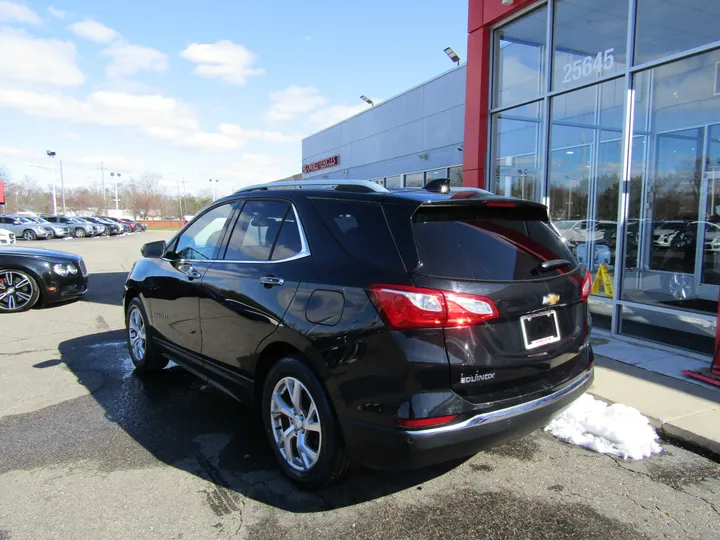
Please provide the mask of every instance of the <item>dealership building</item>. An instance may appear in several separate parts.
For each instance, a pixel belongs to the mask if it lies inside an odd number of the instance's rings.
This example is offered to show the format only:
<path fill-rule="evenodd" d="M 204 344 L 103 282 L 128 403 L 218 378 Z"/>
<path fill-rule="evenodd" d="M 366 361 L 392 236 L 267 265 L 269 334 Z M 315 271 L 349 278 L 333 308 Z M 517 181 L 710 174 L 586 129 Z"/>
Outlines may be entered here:
<path fill-rule="evenodd" d="M 496 193 L 542 202 L 549 207 L 551 218 L 595 278 L 590 304 L 595 328 L 631 339 L 641 339 L 706 355 L 714 353 L 720 285 L 720 143 L 720 0 L 469 0 L 468 62 L 303 140 L 303 178 L 371 179 L 390 188 L 418 187 L 435 178 L 450 178 L 452 184 L 484 188 Z"/>

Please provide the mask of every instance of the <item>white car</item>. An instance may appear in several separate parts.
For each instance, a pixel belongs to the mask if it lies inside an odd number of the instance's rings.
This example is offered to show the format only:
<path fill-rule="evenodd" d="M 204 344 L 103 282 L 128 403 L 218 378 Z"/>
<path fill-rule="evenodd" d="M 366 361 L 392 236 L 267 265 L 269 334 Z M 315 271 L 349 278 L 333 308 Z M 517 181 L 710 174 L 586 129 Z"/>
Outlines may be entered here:
<path fill-rule="evenodd" d="M 16 243 L 16 239 L 14 233 L 6 229 L 0 228 L 0 245 L 12 245 Z"/>

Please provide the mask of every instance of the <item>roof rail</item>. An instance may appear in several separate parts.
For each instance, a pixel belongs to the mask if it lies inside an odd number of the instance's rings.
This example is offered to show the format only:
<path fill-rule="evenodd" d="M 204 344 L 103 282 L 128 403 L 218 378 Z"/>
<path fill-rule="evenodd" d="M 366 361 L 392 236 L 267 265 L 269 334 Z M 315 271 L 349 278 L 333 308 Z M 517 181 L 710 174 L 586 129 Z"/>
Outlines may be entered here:
<path fill-rule="evenodd" d="M 267 190 L 284 189 L 292 189 L 315 188 L 333 189 L 339 191 L 371 192 L 385 193 L 389 191 L 384 187 L 374 182 L 365 180 L 337 180 L 329 179 L 327 180 L 303 180 L 281 181 L 249 186 L 240 189 L 235 193 Z"/>

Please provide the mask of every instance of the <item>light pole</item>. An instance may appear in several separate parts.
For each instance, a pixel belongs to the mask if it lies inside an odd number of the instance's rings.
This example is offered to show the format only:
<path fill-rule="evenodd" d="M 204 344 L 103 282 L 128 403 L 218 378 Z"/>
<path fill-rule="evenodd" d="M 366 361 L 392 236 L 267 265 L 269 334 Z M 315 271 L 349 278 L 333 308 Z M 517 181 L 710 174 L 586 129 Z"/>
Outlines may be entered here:
<path fill-rule="evenodd" d="M 121 173 L 110 172 L 110 176 L 115 178 L 115 209 L 117 213 L 119 211 L 118 194 L 118 186 L 119 178 L 121 177 Z"/>
<path fill-rule="evenodd" d="M 55 182 L 55 172 L 54 159 L 56 156 L 56 151 L 46 150 L 46 155 L 50 158 L 52 174 L 52 206 L 53 216 L 57 215 L 56 195 Z"/>
<path fill-rule="evenodd" d="M 209 179 L 210 184 L 211 182 L 212 192 L 212 200 L 215 201 L 216 199 L 216 188 L 217 184 L 219 181 L 218 179 L 212 180 L 214 179 Z M 212 183 L 215 182 L 215 184 Z"/>

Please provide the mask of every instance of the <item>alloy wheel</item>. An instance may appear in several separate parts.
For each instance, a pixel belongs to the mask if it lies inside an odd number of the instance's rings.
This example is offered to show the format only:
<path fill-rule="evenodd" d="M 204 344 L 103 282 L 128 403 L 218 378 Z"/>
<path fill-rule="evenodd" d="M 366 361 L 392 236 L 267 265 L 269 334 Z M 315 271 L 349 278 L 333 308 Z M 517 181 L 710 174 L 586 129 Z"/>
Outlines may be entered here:
<path fill-rule="evenodd" d="M 33 285 L 25 274 L 17 271 L 9 270 L 0 271 L 0 311 L 14 311 L 27 305 L 32 299 L 34 294 Z"/>
<path fill-rule="evenodd" d="M 308 389 L 298 380 L 292 377 L 286 377 L 277 382 L 273 391 L 270 403 L 270 416 L 274 440 L 280 454 L 289 466 L 298 471 L 305 472 L 310 470 L 319 460 L 322 441 L 322 427 L 317 407 Z"/>
<path fill-rule="evenodd" d="M 130 343 L 130 347 L 137 361 L 141 361 L 144 359 L 146 348 L 146 331 L 144 319 L 140 311 L 137 307 L 133 307 L 130 312 L 128 319 L 128 332 Z"/>
<path fill-rule="evenodd" d="M 33 231 L 29 230 L 25 230 L 27 231 L 24 231 L 23 236 L 25 240 L 34 240 L 36 239 L 36 235 Z"/>

